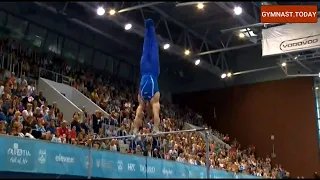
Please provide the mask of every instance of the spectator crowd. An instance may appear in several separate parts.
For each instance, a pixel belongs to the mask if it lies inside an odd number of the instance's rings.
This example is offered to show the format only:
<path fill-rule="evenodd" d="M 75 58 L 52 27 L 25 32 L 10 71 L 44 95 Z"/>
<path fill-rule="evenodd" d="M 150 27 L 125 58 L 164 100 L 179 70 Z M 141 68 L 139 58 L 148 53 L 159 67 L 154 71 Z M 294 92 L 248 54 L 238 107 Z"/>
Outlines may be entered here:
<path fill-rule="evenodd" d="M 64 143 L 79 146 L 88 146 L 89 139 L 128 135 L 132 133 L 134 116 L 137 105 L 137 89 L 134 85 L 106 74 L 98 74 L 93 70 L 84 70 L 80 66 L 72 67 L 60 59 L 49 60 L 47 55 L 14 40 L 5 39 L 1 41 L 1 61 L 0 82 L 0 134 L 49 141 L 56 143 Z M 180 133 L 164 135 L 157 137 L 145 136 L 134 139 L 114 139 L 94 142 L 93 148 L 98 149 L 151 157 L 203 166 L 205 166 L 205 156 L 206 150 L 204 138 L 200 132 Z M 211 168 L 237 173 L 241 173 L 275 179 L 280 178 L 289 178 L 290 174 L 279 164 L 272 165 L 270 157 L 260 158 L 255 155 L 256 150 L 253 145 L 243 148 L 239 142 L 230 140 L 229 135 L 224 135 L 208 127 L 211 134 L 222 141 L 211 141 L 209 159 Z M 44 95 L 36 86 L 36 80 L 39 75 L 52 80 L 51 74 L 40 72 L 40 67 L 72 78 L 72 85 L 104 110 L 109 115 L 104 115 L 104 112 L 98 110 L 93 114 L 88 114 L 83 106 L 81 112 L 74 112 L 73 119 L 65 119 L 57 103 L 48 104 Z M 201 116 L 187 108 L 180 108 L 162 97 L 161 102 L 161 120 L 160 131 L 172 131 L 184 129 L 185 122 L 207 127 L 202 120 Z M 140 130 L 140 134 L 151 133 L 153 126 L 153 120 L 146 117 Z"/>

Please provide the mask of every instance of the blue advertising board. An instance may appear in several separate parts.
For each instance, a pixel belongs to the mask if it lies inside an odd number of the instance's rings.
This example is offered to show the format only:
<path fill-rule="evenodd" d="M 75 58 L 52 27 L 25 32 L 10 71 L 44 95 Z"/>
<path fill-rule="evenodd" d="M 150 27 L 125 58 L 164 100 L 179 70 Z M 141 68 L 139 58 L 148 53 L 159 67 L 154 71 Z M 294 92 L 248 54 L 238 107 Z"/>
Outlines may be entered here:
<path fill-rule="evenodd" d="M 117 152 L 93 150 L 91 154 L 92 160 L 91 166 L 89 167 L 89 149 L 63 144 L 50 143 L 40 140 L 34 140 L 5 136 L 0 136 L 0 142 L 1 146 L 0 151 L 0 157 L 3 161 L 0 165 L 0 171 L 5 172 L 39 173 L 76 176 L 88 176 L 88 168 L 90 168 L 92 177 L 103 178 L 142 178 L 146 179 L 153 178 L 206 178 L 206 168 L 202 166 L 196 166 L 177 162 L 131 155 L 121 154 Z M 210 169 L 210 178 L 214 179 L 229 178 L 235 178 L 239 179 L 246 178 L 257 178 L 259 177 L 231 173 L 220 170 Z"/>

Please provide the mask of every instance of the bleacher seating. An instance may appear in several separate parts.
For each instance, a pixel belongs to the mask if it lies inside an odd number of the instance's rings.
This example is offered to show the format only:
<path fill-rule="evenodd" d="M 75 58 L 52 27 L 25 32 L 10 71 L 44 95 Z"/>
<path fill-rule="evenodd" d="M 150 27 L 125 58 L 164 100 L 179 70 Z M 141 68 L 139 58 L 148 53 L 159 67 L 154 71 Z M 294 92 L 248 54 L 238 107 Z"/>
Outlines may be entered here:
<path fill-rule="evenodd" d="M 81 69 L 72 67 L 66 63 L 60 64 L 53 62 L 46 62 L 46 54 L 39 54 L 34 50 L 15 41 L 4 39 L 1 43 L 1 69 L 0 92 L 2 96 L 0 117 L 0 140 L 3 145 L 0 155 L 7 162 L 0 165 L 0 171 L 7 171 L 73 175 L 78 176 L 88 176 L 88 156 L 92 156 L 92 165 L 90 173 L 92 177 L 117 178 L 135 177 L 140 178 L 206 178 L 205 157 L 205 140 L 201 133 L 196 132 L 192 133 L 171 134 L 157 138 L 147 138 L 95 141 L 92 146 L 92 153 L 88 148 L 91 139 L 126 135 L 132 133 L 133 121 L 137 104 L 135 85 L 124 81 L 112 79 L 107 76 L 97 76 L 92 72 L 87 72 Z M 288 172 L 280 167 L 271 167 L 271 158 L 255 158 L 255 148 L 251 147 L 240 149 L 239 142 L 229 140 L 228 136 L 210 128 L 211 137 L 210 146 L 210 166 L 211 178 L 284 178 L 288 176 Z M 82 105 L 66 119 L 64 114 L 71 113 L 60 108 L 65 106 L 51 98 L 35 85 L 34 79 L 39 79 L 39 75 L 43 78 L 59 83 L 70 85 L 82 93 L 101 108 L 89 112 Z M 161 99 L 161 131 L 171 131 L 183 129 L 186 122 L 200 126 L 205 126 L 200 115 L 187 108 L 182 109 L 165 99 Z M 139 133 L 147 133 L 152 131 L 152 121 L 146 118 Z M 60 72 L 51 73 L 60 66 Z"/>

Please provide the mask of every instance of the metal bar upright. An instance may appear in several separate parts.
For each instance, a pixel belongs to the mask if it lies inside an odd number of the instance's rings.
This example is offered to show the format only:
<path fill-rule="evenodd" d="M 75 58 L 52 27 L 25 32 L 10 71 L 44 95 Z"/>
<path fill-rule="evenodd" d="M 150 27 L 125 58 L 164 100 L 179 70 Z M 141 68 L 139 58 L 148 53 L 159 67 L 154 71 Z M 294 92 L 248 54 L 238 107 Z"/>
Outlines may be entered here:
<path fill-rule="evenodd" d="M 92 166 L 92 140 L 89 144 L 88 159 L 88 175 L 87 179 L 91 179 L 91 174 L 92 174 L 91 170 Z"/>
<path fill-rule="evenodd" d="M 210 179 L 210 163 L 209 156 L 210 152 L 209 143 L 209 137 L 207 129 L 205 132 L 206 149 L 206 173 L 207 179 Z"/>

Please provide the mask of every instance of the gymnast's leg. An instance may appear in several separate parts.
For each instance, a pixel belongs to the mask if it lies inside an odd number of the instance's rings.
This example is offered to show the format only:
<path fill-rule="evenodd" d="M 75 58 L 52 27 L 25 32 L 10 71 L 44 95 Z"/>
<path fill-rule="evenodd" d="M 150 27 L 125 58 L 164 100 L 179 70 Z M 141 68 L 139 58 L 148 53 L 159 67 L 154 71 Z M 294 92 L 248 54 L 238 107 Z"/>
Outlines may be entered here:
<path fill-rule="evenodd" d="M 141 126 L 142 126 L 143 117 L 144 117 L 143 111 L 145 107 L 145 104 L 140 95 L 138 95 L 138 98 L 139 104 L 136 110 L 136 113 L 134 121 L 134 127 L 133 134 L 136 135 L 138 134 L 139 128 Z"/>
<path fill-rule="evenodd" d="M 146 73 L 151 74 L 152 88 L 154 92 L 152 92 L 152 97 L 150 100 L 150 106 L 147 107 L 152 109 L 146 112 L 149 112 L 153 113 L 154 114 L 148 116 L 153 118 L 154 122 L 153 133 L 158 133 L 159 131 L 160 117 L 159 118 L 160 106 L 160 93 L 158 87 L 158 77 L 160 73 L 159 58 L 159 52 L 158 43 L 156 37 L 156 35 L 153 23 L 151 19 L 147 19 L 145 24 L 146 28 L 145 34 L 145 38 L 143 50 L 144 54 L 148 54 L 149 57 L 143 60 L 147 60 L 151 68 L 149 72 L 143 72 Z"/>
<path fill-rule="evenodd" d="M 150 102 L 153 114 L 154 125 L 153 129 L 153 133 L 157 133 L 159 132 L 160 116 L 159 114 L 160 110 L 160 92 L 157 92 L 152 98 Z"/>
<path fill-rule="evenodd" d="M 143 47 L 143 53 L 141 58 L 140 65 L 141 77 L 145 76 L 146 75 L 150 75 L 155 76 L 157 80 L 160 73 L 159 58 L 159 51 L 158 44 L 154 27 L 153 22 L 150 18 L 145 21 L 145 35 Z"/>

